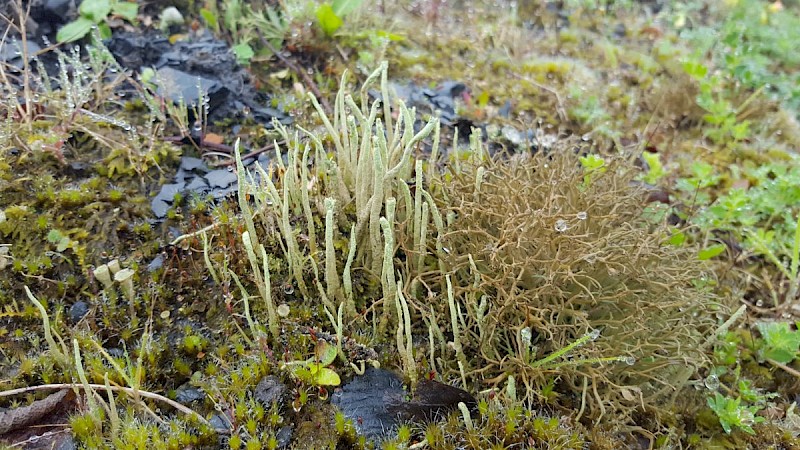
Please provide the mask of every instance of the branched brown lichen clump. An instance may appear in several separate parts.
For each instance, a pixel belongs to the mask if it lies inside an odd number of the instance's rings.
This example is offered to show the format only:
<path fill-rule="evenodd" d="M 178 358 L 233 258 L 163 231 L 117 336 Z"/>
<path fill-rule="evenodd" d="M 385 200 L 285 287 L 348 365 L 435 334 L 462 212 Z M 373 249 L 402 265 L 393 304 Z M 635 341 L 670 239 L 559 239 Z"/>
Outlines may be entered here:
<path fill-rule="evenodd" d="M 620 412 L 648 406 L 681 388 L 707 359 L 699 347 L 713 334 L 714 312 L 719 306 L 710 291 L 701 287 L 707 275 L 692 249 L 666 244 L 666 230 L 652 227 L 642 216 L 644 195 L 630 183 L 636 173 L 622 161 L 606 163 L 605 170 L 587 175 L 575 155 L 577 144 L 565 141 L 546 155 L 464 163 L 444 186 L 451 222 L 442 244 L 448 249 L 456 302 L 463 313 L 461 345 L 475 377 L 497 385 L 512 373 L 532 400 L 549 379 L 559 378 L 556 391 L 570 391 L 574 407 L 596 419 L 610 408 Z M 542 365 L 542 359 L 583 338 L 584 344 Z M 437 316 L 450 317 L 446 301 Z"/>

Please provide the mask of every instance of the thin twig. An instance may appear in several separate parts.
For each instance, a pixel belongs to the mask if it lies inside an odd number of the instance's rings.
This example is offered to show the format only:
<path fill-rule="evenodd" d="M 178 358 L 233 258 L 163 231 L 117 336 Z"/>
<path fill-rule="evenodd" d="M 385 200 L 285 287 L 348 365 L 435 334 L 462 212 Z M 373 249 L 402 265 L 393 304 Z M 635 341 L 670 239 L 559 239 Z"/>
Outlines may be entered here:
<path fill-rule="evenodd" d="M 267 48 L 287 67 L 301 77 L 307 86 L 320 102 L 327 114 L 331 115 L 333 111 L 330 105 L 322 95 L 315 83 L 308 75 L 307 73 L 279 52 L 263 35 L 260 31 L 256 30 L 256 33 L 261 43 Z"/>
<path fill-rule="evenodd" d="M 797 378 L 800 378 L 800 372 L 784 364 L 777 361 L 771 359 L 767 359 L 768 362 L 773 365 L 777 367 L 782 369 L 791 375 L 792 375 Z"/>
<path fill-rule="evenodd" d="M 202 423 L 217 432 L 224 432 L 224 430 L 214 428 L 203 416 L 191 409 L 175 401 L 156 393 L 149 392 L 122 386 L 109 386 L 98 384 L 89 384 L 89 388 L 100 390 L 110 390 L 125 393 L 132 396 L 137 395 L 165 403 L 171 406 L 184 414 L 196 417 Z M 31 386 L 15 389 L 0 392 L 0 397 L 5 397 L 17 395 L 35 391 L 76 389 L 84 389 L 84 384 L 61 383 L 63 384 L 50 384 Z"/>

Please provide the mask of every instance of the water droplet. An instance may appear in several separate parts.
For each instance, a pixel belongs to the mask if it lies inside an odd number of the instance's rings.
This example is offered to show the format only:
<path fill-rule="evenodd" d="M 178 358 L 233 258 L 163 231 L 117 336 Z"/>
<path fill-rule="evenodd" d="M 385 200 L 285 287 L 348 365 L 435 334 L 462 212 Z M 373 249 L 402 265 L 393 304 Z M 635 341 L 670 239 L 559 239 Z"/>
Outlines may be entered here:
<path fill-rule="evenodd" d="M 632 366 L 635 364 L 636 360 L 636 358 L 629 356 L 624 358 L 623 357 L 623 362 L 628 365 L 631 366 Z"/>
<path fill-rule="evenodd" d="M 705 378 L 704 383 L 705 387 L 710 390 L 716 390 L 720 387 L 720 382 L 718 377 L 716 374 L 712 374 Z"/>
<path fill-rule="evenodd" d="M 562 219 L 558 219 L 560 220 L 557 220 L 554 227 L 557 232 L 564 232 L 568 229 L 568 225 L 566 221 Z"/>
<path fill-rule="evenodd" d="M 294 292 L 294 288 L 292 284 L 291 283 L 287 283 L 283 285 L 283 291 L 285 295 L 292 295 Z"/>
<path fill-rule="evenodd" d="M 586 220 L 588 216 L 586 212 L 585 211 L 581 211 L 576 214 L 576 217 L 580 220 Z"/>
<path fill-rule="evenodd" d="M 601 333 L 599 329 L 594 329 L 588 334 L 589 338 L 593 341 L 597 339 L 600 335 Z"/>
<path fill-rule="evenodd" d="M 530 344 L 532 337 L 532 332 L 530 327 L 526 327 L 520 330 L 520 338 L 525 345 L 530 345 Z"/>

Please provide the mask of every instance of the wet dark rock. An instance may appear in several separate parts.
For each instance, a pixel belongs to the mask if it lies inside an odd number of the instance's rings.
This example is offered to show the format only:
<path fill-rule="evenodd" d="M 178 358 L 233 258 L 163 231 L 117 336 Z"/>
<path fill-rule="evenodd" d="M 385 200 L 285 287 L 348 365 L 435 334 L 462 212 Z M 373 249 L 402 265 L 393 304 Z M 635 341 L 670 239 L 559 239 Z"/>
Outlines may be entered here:
<path fill-rule="evenodd" d="M 69 309 L 68 314 L 70 320 L 73 324 L 78 322 L 88 313 L 89 309 L 89 304 L 83 300 L 75 302 Z"/>
<path fill-rule="evenodd" d="M 285 384 L 281 383 L 280 379 L 274 376 L 266 376 L 256 386 L 254 393 L 255 398 L 266 408 L 271 407 L 273 403 L 281 404 L 283 401 L 288 389 Z"/>
<path fill-rule="evenodd" d="M 418 383 L 412 399 L 404 388 L 401 379 L 394 373 L 386 370 L 369 368 L 363 376 L 357 377 L 333 394 L 332 403 L 339 408 L 346 417 L 353 420 L 358 433 L 370 439 L 379 440 L 388 434 L 402 421 L 415 421 L 422 422 L 438 420 L 451 411 L 456 409 L 459 402 L 463 402 L 474 413 L 477 409 L 477 401 L 472 395 L 461 389 L 432 380 L 423 380 Z"/>
<path fill-rule="evenodd" d="M 215 429 L 225 431 L 230 431 L 231 429 L 230 422 L 220 413 L 216 413 L 208 420 L 210 425 Z"/>
<path fill-rule="evenodd" d="M 626 37 L 627 31 L 627 29 L 623 23 L 618 23 L 615 27 L 613 31 L 613 36 L 618 39 L 622 39 Z"/>
<path fill-rule="evenodd" d="M 189 73 L 170 67 L 162 67 L 156 71 L 156 82 L 158 85 L 158 94 L 176 104 L 182 101 L 188 105 L 198 103 L 201 93 L 207 97 L 209 111 L 212 111 L 227 100 L 230 91 L 222 84 L 216 80 Z"/>
<path fill-rule="evenodd" d="M 74 161 L 69 163 L 66 169 L 67 174 L 73 177 L 84 178 L 88 176 L 90 171 L 91 167 L 88 163 L 78 161 Z"/>
<path fill-rule="evenodd" d="M 75 0 L 44 0 L 37 2 L 32 2 L 31 6 L 30 17 L 41 28 L 37 30 L 37 34 L 49 34 L 57 30 L 61 25 L 72 19 L 78 9 L 76 7 L 79 2 Z"/>
<path fill-rule="evenodd" d="M 197 401 L 202 401 L 205 397 L 205 393 L 200 389 L 186 383 L 177 388 L 175 395 L 175 400 L 182 404 L 186 404 L 191 403 Z"/>
<path fill-rule="evenodd" d="M 388 410 L 395 413 L 404 420 L 422 422 L 439 420 L 449 413 L 457 408 L 459 403 L 464 403 L 474 416 L 477 412 L 477 402 L 473 395 L 459 388 L 433 380 L 422 380 L 417 385 L 413 397 L 410 401 L 405 401 L 387 404 Z"/>
<path fill-rule="evenodd" d="M 154 67 L 158 75 L 154 81 L 161 84 L 159 91 L 174 102 L 182 97 L 187 106 L 199 100 L 198 81 L 208 100 L 208 121 L 250 118 L 270 128 L 273 118 L 285 124 L 291 123 L 291 118 L 281 111 L 267 106 L 272 100 L 263 93 L 259 93 L 251 84 L 249 72 L 238 65 L 235 56 L 226 42 L 216 39 L 208 33 L 192 39 L 172 44 L 158 32 L 153 31 L 141 34 L 132 32 L 117 33 L 105 44 L 124 68 L 140 71 L 142 67 Z"/>
<path fill-rule="evenodd" d="M 358 433 L 370 439 L 381 439 L 395 428 L 399 420 L 397 414 L 387 409 L 387 403 L 395 404 L 401 402 L 407 394 L 403 387 L 402 380 L 395 374 L 387 370 L 368 368 L 363 376 L 358 376 L 332 395 L 332 404 L 338 407 L 346 417 L 352 420 Z"/>
<path fill-rule="evenodd" d="M 180 169 L 189 172 L 193 171 L 197 171 L 208 172 L 209 170 L 203 160 L 199 158 L 194 157 L 182 156 L 180 164 Z"/>
<path fill-rule="evenodd" d="M 161 219 L 165 218 L 170 207 L 170 205 L 163 201 L 159 200 L 151 200 L 151 208 L 156 218 Z"/>
<path fill-rule="evenodd" d="M 439 114 L 442 124 L 452 126 L 461 119 L 456 113 L 456 101 L 467 101 L 470 91 L 469 87 L 465 83 L 454 81 L 446 81 L 434 88 L 424 88 L 412 83 L 403 86 L 393 82 L 391 87 L 409 108 L 414 107 L 420 112 Z M 380 99 L 381 95 L 376 90 L 369 93 L 374 97 Z"/>
<path fill-rule="evenodd" d="M 498 110 L 498 115 L 501 117 L 505 118 L 509 118 L 512 110 L 512 103 L 510 100 L 506 100 L 506 101 L 502 107 Z"/>
<path fill-rule="evenodd" d="M 18 69 L 22 69 L 23 65 L 23 61 L 22 42 L 10 39 L 6 39 L 5 42 L 0 43 L 0 61 L 10 64 Z M 27 39 L 24 54 L 28 55 L 28 60 L 37 52 L 42 48 L 35 42 Z"/>
<path fill-rule="evenodd" d="M 159 218 L 164 218 L 168 210 L 174 201 L 176 194 L 182 193 L 185 186 L 185 182 L 175 183 L 162 185 L 161 189 L 157 195 L 151 200 L 151 208 L 158 219 Z"/>
<path fill-rule="evenodd" d="M 200 177 L 194 177 L 191 182 L 187 184 L 186 189 L 195 193 L 199 194 L 203 194 L 209 190 L 209 184 L 204 178 Z"/>
<path fill-rule="evenodd" d="M 148 272 L 153 272 L 162 268 L 163 266 L 164 260 L 164 256 L 161 254 L 159 254 L 148 264 L 147 269 Z"/>
<path fill-rule="evenodd" d="M 209 182 L 208 183 L 211 187 L 220 188 L 226 188 L 230 186 L 237 181 L 237 174 L 229 170 L 225 169 L 218 169 L 210 172 L 205 175 L 205 179 Z"/>
<path fill-rule="evenodd" d="M 276 435 L 276 439 L 278 442 L 278 448 L 284 448 L 288 447 L 291 442 L 293 431 L 290 426 L 287 425 L 280 428 Z"/>

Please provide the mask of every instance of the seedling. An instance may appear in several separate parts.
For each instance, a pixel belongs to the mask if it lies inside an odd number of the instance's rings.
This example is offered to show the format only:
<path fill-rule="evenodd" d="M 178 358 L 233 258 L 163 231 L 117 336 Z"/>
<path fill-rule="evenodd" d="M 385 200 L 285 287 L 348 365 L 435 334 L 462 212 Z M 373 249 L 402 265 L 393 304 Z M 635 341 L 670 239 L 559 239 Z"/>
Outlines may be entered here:
<path fill-rule="evenodd" d="M 763 338 L 763 346 L 759 351 L 760 356 L 767 360 L 772 360 L 782 364 L 789 364 L 796 358 L 800 349 L 800 331 L 791 329 L 789 323 L 785 322 L 760 322 L 756 326 Z"/>
<path fill-rule="evenodd" d="M 750 406 L 742 405 L 742 399 L 738 397 L 734 399 L 715 392 L 714 396 L 707 399 L 708 406 L 717 414 L 721 425 L 726 433 L 731 433 L 734 428 L 738 428 L 750 434 L 756 434 L 752 427 L 753 424 L 760 423 L 766 420 L 762 417 L 754 415 L 760 409 L 756 406 Z"/>
<path fill-rule="evenodd" d="M 111 37 L 111 31 L 105 20 L 111 16 L 118 16 L 130 22 L 135 22 L 138 11 L 138 6 L 135 2 L 114 0 L 85 0 L 80 4 L 79 11 L 79 17 L 75 20 L 65 25 L 58 31 L 57 36 L 58 42 L 70 42 L 78 40 L 84 37 L 91 31 L 92 27 L 97 26 L 100 32 L 100 36 L 105 39 Z"/>
<path fill-rule="evenodd" d="M 341 382 L 339 375 L 332 369 L 326 367 L 333 363 L 337 355 L 337 347 L 322 340 L 318 340 L 315 349 L 315 355 L 311 358 L 305 361 L 297 361 L 289 362 L 284 366 L 292 366 L 292 374 L 299 380 L 305 383 L 315 386 L 338 386 Z"/>

